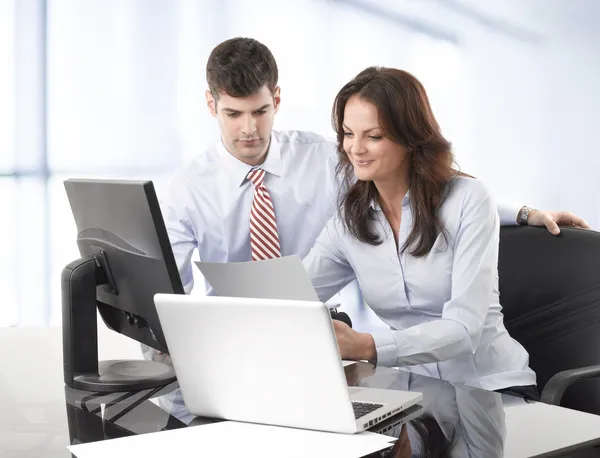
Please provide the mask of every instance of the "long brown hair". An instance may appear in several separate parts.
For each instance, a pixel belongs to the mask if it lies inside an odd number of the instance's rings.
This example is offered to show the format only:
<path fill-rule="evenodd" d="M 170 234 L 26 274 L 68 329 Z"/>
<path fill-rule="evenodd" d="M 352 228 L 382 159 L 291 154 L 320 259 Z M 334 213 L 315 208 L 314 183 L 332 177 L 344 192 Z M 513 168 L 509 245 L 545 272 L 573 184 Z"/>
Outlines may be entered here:
<path fill-rule="evenodd" d="M 418 257 L 428 254 L 439 234 L 445 232 L 439 217 L 439 209 L 447 194 L 450 178 L 457 173 L 453 168 L 454 160 L 450 144 L 443 136 L 431 109 L 425 89 L 419 81 L 409 73 L 398 69 L 381 67 L 369 67 L 360 73 L 340 90 L 335 99 L 332 114 L 332 124 L 337 135 L 339 161 L 337 173 L 342 175 L 346 192 L 340 195 L 340 211 L 344 224 L 351 234 L 359 240 L 374 245 L 380 244 L 381 240 L 371 226 L 373 216 L 370 212 L 370 203 L 379 196 L 374 182 L 356 180 L 352 164 L 343 148 L 344 133 L 343 124 L 345 107 L 350 97 L 355 95 L 375 105 L 378 111 L 380 127 L 386 138 L 408 149 L 410 157 L 409 185 L 414 224 L 402 250 L 411 248 L 411 255 Z"/>

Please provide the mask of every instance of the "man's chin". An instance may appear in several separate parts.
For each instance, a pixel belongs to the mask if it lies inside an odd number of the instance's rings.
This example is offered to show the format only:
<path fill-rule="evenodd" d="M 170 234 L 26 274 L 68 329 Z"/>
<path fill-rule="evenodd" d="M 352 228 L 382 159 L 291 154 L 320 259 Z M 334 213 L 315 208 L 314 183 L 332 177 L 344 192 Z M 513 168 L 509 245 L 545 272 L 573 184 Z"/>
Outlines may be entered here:
<path fill-rule="evenodd" d="M 264 153 L 261 148 L 243 148 L 237 150 L 239 155 L 242 157 L 247 158 L 256 158 L 261 156 L 265 154 Z"/>
<path fill-rule="evenodd" d="M 249 154 L 256 154 L 261 151 L 263 151 L 263 145 L 260 145 L 256 144 L 258 145 L 246 146 L 238 146 L 237 149 L 239 151 L 244 151 L 248 153 Z"/>
<path fill-rule="evenodd" d="M 265 152 L 260 148 L 256 148 L 239 148 L 236 150 L 236 154 L 239 159 L 246 161 L 258 161 L 265 158 Z"/>

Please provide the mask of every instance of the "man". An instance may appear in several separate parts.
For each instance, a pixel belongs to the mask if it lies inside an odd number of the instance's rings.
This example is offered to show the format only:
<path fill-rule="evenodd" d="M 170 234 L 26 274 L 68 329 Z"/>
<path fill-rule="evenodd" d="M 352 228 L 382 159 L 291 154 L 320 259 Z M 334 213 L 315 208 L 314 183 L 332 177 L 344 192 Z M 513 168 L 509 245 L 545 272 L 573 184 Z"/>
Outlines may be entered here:
<path fill-rule="evenodd" d="M 222 138 L 176 174 L 161 202 L 163 215 L 185 291 L 189 293 L 193 287 L 192 253 L 198 248 L 200 260 L 210 262 L 235 262 L 264 259 L 295 254 L 305 258 L 317 237 L 337 208 L 339 183 L 335 171 L 337 163 L 336 143 L 314 133 L 297 131 L 277 132 L 271 129 L 281 101 L 277 64 L 268 48 L 254 39 L 234 38 L 219 44 L 212 52 L 208 60 L 206 73 L 209 88 L 206 92 L 206 101 L 211 114 L 218 120 Z M 558 225 L 588 227 L 585 221 L 567 212 L 548 212 L 500 204 L 499 209 L 502 224 L 516 224 L 545 225 L 552 234 L 559 234 Z M 210 285 L 204 285 L 204 293 L 211 294 Z"/>

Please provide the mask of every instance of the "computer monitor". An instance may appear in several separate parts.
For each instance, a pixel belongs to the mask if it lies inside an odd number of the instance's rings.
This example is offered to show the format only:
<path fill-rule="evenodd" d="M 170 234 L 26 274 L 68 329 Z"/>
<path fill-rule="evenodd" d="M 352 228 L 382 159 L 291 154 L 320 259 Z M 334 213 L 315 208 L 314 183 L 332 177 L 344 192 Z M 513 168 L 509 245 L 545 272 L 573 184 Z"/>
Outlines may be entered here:
<path fill-rule="evenodd" d="M 185 294 L 172 251 L 152 181 L 140 181 L 68 179 L 64 183 L 77 228 L 77 243 L 81 257 L 67 265 L 62 271 L 63 344 L 64 378 L 67 386 L 78 389 L 99 392 L 135 391 L 169 384 L 176 379 L 171 366 L 154 361 L 98 361 L 97 312 L 109 328 L 157 350 L 169 353 L 153 300 L 156 293 Z"/>

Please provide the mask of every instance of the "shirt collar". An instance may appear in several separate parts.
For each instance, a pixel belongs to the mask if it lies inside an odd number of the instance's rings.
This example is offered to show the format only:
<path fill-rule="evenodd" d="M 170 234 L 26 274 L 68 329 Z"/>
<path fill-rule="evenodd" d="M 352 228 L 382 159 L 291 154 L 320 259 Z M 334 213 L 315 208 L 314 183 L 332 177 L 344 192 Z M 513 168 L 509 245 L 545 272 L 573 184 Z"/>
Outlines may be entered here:
<path fill-rule="evenodd" d="M 235 184 L 239 186 L 244 182 L 249 172 L 254 168 L 260 168 L 271 174 L 278 176 L 283 176 L 283 170 L 280 147 L 275 135 L 272 134 L 271 137 L 265 161 L 261 164 L 255 167 L 249 165 L 241 161 L 228 152 L 221 139 L 218 141 L 217 148 L 218 155 L 220 160 L 224 166 L 226 174 L 231 177 Z"/>
<path fill-rule="evenodd" d="M 377 199 L 373 199 L 370 204 L 370 208 L 376 211 L 381 211 L 381 207 Z M 403 208 L 409 205 L 410 201 L 410 191 L 407 191 L 402 201 L 402 206 Z"/>

